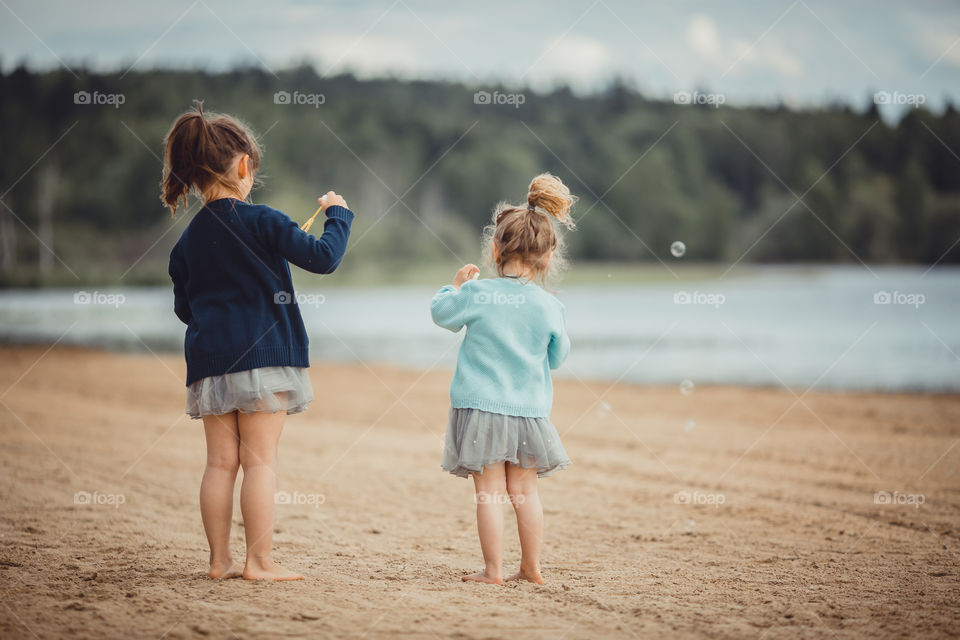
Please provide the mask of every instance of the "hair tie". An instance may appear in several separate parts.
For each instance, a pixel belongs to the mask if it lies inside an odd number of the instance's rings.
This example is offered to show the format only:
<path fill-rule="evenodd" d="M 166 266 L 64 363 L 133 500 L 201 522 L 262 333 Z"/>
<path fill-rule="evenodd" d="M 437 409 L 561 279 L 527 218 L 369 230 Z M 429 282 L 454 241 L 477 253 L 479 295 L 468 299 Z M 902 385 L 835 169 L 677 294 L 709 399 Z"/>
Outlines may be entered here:
<path fill-rule="evenodd" d="M 536 208 L 534 204 L 530 203 L 528 203 L 527 210 L 532 213 L 533 212 L 534 212 Z"/>
<path fill-rule="evenodd" d="M 209 130 L 209 124 L 206 119 L 203 110 L 203 101 L 194 99 L 193 102 L 194 102 L 201 121 L 201 128 L 204 132 Z"/>

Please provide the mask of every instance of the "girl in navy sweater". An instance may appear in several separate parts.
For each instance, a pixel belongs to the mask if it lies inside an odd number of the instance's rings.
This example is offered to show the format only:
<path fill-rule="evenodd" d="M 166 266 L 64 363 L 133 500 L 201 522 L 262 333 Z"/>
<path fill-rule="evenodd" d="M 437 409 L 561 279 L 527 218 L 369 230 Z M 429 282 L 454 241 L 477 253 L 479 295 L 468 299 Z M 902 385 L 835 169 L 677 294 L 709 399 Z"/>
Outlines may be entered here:
<path fill-rule="evenodd" d="M 175 216 L 179 203 L 193 193 L 206 201 L 171 251 L 169 269 L 174 288 L 174 312 L 186 324 L 187 414 L 203 420 L 208 458 L 200 490 L 201 514 L 210 549 L 210 578 L 294 580 L 304 577 L 276 564 L 270 557 L 274 520 L 277 446 L 286 415 L 303 411 L 314 396 L 308 373 L 308 339 L 292 286 L 289 262 L 314 273 L 331 274 L 344 256 L 353 215 L 342 197 L 331 191 L 319 199 L 327 214 L 322 235 L 318 238 L 303 231 L 288 216 L 272 208 L 247 202 L 262 156 L 254 136 L 241 122 L 227 115 L 205 114 L 199 101 L 196 108 L 179 116 L 166 136 L 161 198 Z M 233 562 L 229 545 L 235 481 L 240 467 L 244 468 L 240 499 L 246 539 L 246 562 L 242 569 Z"/>

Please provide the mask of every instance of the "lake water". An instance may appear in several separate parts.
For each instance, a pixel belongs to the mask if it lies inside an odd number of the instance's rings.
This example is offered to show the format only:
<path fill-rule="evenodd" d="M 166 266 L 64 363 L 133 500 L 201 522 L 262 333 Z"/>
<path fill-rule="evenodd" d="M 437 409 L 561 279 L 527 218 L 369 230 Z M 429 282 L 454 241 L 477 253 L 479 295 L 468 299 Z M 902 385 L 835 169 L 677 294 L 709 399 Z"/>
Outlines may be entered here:
<path fill-rule="evenodd" d="M 640 285 L 568 286 L 558 294 L 567 309 L 567 322 L 574 349 L 558 376 L 672 385 L 690 381 L 695 385 L 734 384 L 846 390 L 923 391 L 960 391 L 960 268 L 887 268 L 847 266 L 822 268 L 769 267 L 744 269 L 745 273 L 718 280 L 682 280 Z M 393 364 L 420 369 L 432 367 L 453 368 L 461 337 L 433 326 L 428 309 L 435 287 L 327 287 L 319 290 L 300 289 L 301 309 L 310 335 L 312 359 Z M 172 291 L 167 287 L 86 290 L 87 299 L 76 290 L 0 291 L 0 340 L 103 346 L 127 350 L 182 351 L 183 326 L 172 313 Z"/>

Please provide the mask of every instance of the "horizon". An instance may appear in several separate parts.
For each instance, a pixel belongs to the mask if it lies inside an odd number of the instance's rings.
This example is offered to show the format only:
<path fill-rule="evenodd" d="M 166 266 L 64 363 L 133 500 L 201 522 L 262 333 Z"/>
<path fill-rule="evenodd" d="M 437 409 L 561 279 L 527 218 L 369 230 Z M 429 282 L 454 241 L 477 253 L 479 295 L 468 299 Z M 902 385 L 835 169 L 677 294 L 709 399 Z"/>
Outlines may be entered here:
<path fill-rule="evenodd" d="M 697 86 L 689 90 L 666 95 L 653 93 L 620 76 L 610 77 L 607 82 L 587 89 L 580 89 L 564 83 L 547 86 L 534 86 L 530 84 L 514 84 L 501 80 L 473 83 L 463 78 L 442 78 L 406 77 L 395 75 L 360 75 L 346 69 L 334 74 L 324 75 L 317 65 L 309 62 L 292 63 L 288 66 L 265 70 L 259 64 L 240 63 L 220 69 L 213 69 L 196 66 L 157 66 L 133 70 L 120 66 L 110 69 L 94 69 L 77 62 L 68 70 L 60 66 L 36 68 L 23 64 L 6 68 L 0 58 L 0 74 L 8 76 L 21 68 L 34 75 L 62 72 L 75 77 L 83 74 L 103 77 L 158 73 L 202 73 L 212 75 L 229 75 L 233 73 L 253 71 L 276 77 L 308 68 L 316 74 L 318 80 L 333 80 L 341 78 L 351 78 L 360 83 L 394 82 L 401 83 L 424 83 L 460 87 L 467 91 L 476 91 L 504 89 L 544 97 L 561 92 L 568 92 L 578 99 L 591 99 L 602 98 L 615 88 L 623 88 L 631 94 L 648 102 L 677 104 L 676 99 L 677 94 L 720 95 L 707 86 Z M 888 125 L 897 126 L 912 110 L 924 110 L 940 118 L 949 108 L 956 109 L 959 104 L 950 95 L 935 105 L 921 104 L 914 107 L 905 105 L 899 110 L 883 103 L 875 104 L 877 93 L 866 92 L 857 100 L 840 97 L 820 102 L 788 102 L 780 96 L 773 96 L 770 101 L 725 100 L 719 107 L 739 109 L 756 109 L 773 110 L 784 108 L 796 113 L 811 113 L 848 110 L 859 115 L 866 115 L 875 105 L 882 120 Z"/>
<path fill-rule="evenodd" d="M 254 65 L 270 73 L 308 63 L 322 76 L 350 73 L 359 79 L 395 79 L 460 82 L 466 86 L 523 86 L 538 92 L 568 85 L 578 96 L 596 94 L 620 77 L 642 95 L 668 99 L 678 92 L 707 88 L 734 105 L 784 105 L 797 109 L 846 103 L 859 110 L 878 92 L 911 97 L 935 113 L 956 102 L 960 76 L 960 35 L 942 25 L 960 21 L 960 6 L 940 1 L 919 7 L 887 1 L 873 5 L 869 23 L 864 24 L 860 6 L 805 0 L 755 6 L 739 0 L 720 9 L 707 2 L 690 2 L 680 6 L 646 6 L 609 0 L 555 3 L 550 11 L 498 2 L 480 9 L 415 1 L 331 3 L 323 7 L 283 0 L 268 7 L 203 0 L 131 10 L 113 0 L 99 0 L 81 7 L 65 6 L 52 13 L 43 3 L 1 2 L 0 12 L 11 16 L 0 27 L 0 68 L 7 72 L 22 65 L 34 71 L 82 68 L 103 73 L 156 69 L 221 71 Z M 898 120 L 912 105 L 908 102 L 877 105 L 885 120 Z M 511 46 L 526 39 L 530 46 Z"/>

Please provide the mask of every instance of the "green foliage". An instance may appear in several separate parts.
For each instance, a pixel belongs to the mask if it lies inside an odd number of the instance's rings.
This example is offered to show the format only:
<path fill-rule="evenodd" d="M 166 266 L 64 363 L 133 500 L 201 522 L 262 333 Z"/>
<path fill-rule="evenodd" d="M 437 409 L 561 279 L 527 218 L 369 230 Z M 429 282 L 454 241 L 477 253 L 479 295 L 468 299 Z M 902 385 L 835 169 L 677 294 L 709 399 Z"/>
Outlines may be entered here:
<path fill-rule="evenodd" d="M 358 217 L 347 263 L 385 280 L 479 259 L 479 235 L 497 201 L 522 202 L 529 179 L 545 169 L 558 174 L 578 196 L 579 229 L 568 237 L 573 259 L 598 262 L 668 260 L 670 242 L 684 240 L 690 261 L 728 263 L 743 256 L 744 261 L 895 262 L 960 262 L 960 158 L 960 115 L 950 107 L 942 116 L 914 109 L 895 126 L 877 121 L 876 111 L 834 107 L 812 110 L 694 106 L 652 101 L 617 82 L 601 95 L 577 96 L 565 89 L 544 93 L 527 92 L 523 106 L 474 103 L 474 88 L 452 83 L 390 80 L 361 81 L 349 75 L 323 78 L 307 65 L 277 74 L 245 67 L 224 73 L 164 70 L 102 74 L 14 70 L 0 77 L 0 193 L 0 284 L 8 286 L 76 282 L 70 270 L 88 282 L 166 282 L 166 256 L 186 222 L 172 220 L 159 201 L 162 139 L 172 121 L 198 97 L 208 110 L 235 114 L 259 132 L 264 146 L 263 188 L 253 196 L 302 221 L 314 212 L 316 196 L 332 188 L 345 195 Z M 74 103 L 77 91 L 123 95 L 122 105 Z M 323 104 L 276 104 L 277 91 L 324 96 Z M 39 269 L 45 243 L 62 259 Z M 52 214 L 43 219 L 43 197 L 53 200 Z M 506 87 L 483 87 L 486 91 L 514 92 Z"/>

